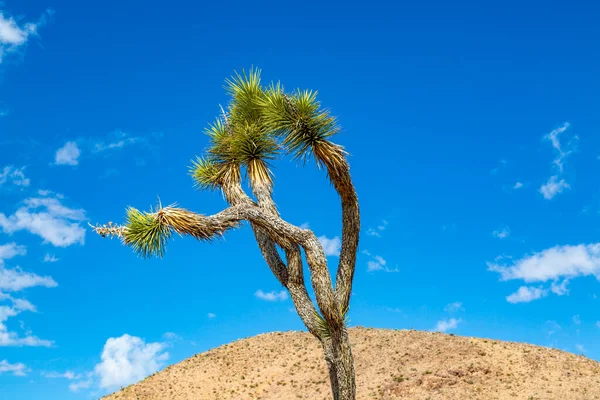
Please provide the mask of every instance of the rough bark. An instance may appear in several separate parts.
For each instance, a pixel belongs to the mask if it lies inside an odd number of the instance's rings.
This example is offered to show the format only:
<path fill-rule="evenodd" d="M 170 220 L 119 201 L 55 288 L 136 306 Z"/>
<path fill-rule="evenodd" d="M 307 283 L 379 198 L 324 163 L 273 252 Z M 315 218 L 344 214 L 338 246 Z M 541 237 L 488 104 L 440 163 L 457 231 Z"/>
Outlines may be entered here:
<path fill-rule="evenodd" d="M 327 169 L 329 177 L 341 200 L 342 214 L 342 243 L 338 267 L 335 284 L 336 297 L 343 310 L 347 310 L 350 300 L 357 253 L 359 241 L 360 223 L 360 213 L 358 199 L 350 174 L 349 166 L 344 157 L 340 157 L 336 163 L 332 163 L 328 158 L 322 160 Z M 338 151 L 344 151 L 338 147 Z"/>
<path fill-rule="evenodd" d="M 346 330 L 344 329 L 333 333 L 330 337 L 322 341 L 325 359 L 329 372 L 334 400 L 354 400 L 356 391 L 354 366 L 352 353 Z"/>
<path fill-rule="evenodd" d="M 298 314 L 310 333 L 320 339 L 318 335 L 318 327 L 317 312 L 306 289 L 303 272 L 303 265 L 299 246 L 296 244 L 284 249 L 288 265 L 286 266 L 277 251 L 275 243 L 265 230 L 256 224 L 251 222 L 257 243 L 267 264 L 280 283 L 287 289 Z M 258 201 L 258 206 L 274 215 L 279 216 L 276 206 L 272 199 L 271 187 L 264 185 L 254 185 L 253 190 Z M 236 184 L 224 188 L 225 195 L 229 203 L 233 205 L 243 204 L 252 205 L 252 201 L 244 192 L 240 185 Z"/>

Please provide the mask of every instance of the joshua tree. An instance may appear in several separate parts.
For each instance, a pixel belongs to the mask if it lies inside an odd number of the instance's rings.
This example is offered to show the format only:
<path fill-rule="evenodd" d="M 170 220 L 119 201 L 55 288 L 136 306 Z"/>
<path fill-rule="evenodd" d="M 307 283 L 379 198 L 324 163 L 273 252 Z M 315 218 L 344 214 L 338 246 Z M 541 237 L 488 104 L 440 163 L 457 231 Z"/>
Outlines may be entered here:
<path fill-rule="evenodd" d="M 155 211 L 141 212 L 134 208 L 127 209 L 127 219 L 124 225 L 108 224 L 92 228 L 103 237 L 118 237 L 143 257 L 163 256 L 166 242 L 174 232 L 201 240 L 209 241 L 246 220 L 250 223 L 257 243 L 266 262 L 277 279 L 288 291 L 298 313 L 309 332 L 320 341 L 329 373 L 334 400 L 355 399 L 355 381 L 353 359 L 346 329 L 346 316 L 349 306 L 359 238 L 360 220 L 358 200 L 351 178 L 344 148 L 329 139 L 340 130 L 335 119 L 316 99 L 316 92 L 307 90 L 286 93 L 280 83 L 262 87 L 259 70 L 253 69 L 248 73 L 236 74 L 225 83 L 232 102 L 206 131 L 210 139 L 210 146 L 203 157 L 197 157 L 189 171 L 199 189 L 221 190 L 229 206 L 217 214 L 206 216 L 174 206 L 158 206 Z M 270 163 L 284 152 L 304 162 L 312 156 L 318 167 L 326 170 L 328 177 L 341 199 L 342 217 L 342 242 L 338 268 L 334 286 L 328 270 L 326 257 L 320 242 L 311 230 L 292 225 L 281 217 L 273 198 L 273 177 Z M 309 297 L 303 275 L 303 261 L 301 249 L 304 251 L 318 310 Z M 247 179 L 254 199 L 247 195 L 242 187 L 243 179 Z M 277 245 L 284 251 L 285 261 L 280 256 Z"/>

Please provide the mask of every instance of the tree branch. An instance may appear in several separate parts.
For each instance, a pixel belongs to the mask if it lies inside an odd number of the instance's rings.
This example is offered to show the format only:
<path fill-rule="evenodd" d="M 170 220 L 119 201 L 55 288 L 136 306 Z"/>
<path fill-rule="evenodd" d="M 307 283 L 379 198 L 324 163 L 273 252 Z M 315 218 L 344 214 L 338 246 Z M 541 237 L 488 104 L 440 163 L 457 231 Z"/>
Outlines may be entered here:
<path fill-rule="evenodd" d="M 332 164 L 324 160 L 328 173 L 329 177 L 333 184 L 341 199 L 342 215 L 342 243 L 335 285 L 336 297 L 343 310 L 347 310 L 349 305 L 356 262 L 356 256 L 359 242 L 360 226 L 360 213 L 358 199 L 350 174 L 350 169 L 345 157 L 343 155 L 343 162 L 336 164 Z"/>
<path fill-rule="evenodd" d="M 278 244 L 288 251 L 299 245 L 304 249 L 310 272 L 312 277 L 311 281 L 315 292 L 317 304 L 328 324 L 335 328 L 343 327 L 343 318 L 334 294 L 324 252 L 317 238 L 312 231 L 301 229 L 285 221 L 278 217 L 266 212 L 256 205 L 240 204 L 228 208 L 214 215 L 206 216 L 175 207 L 164 207 L 153 213 L 145 213 L 147 220 L 140 226 L 135 226 L 135 233 L 129 225 L 111 228 L 114 236 L 122 237 L 125 243 L 137 249 L 141 246 L 150 249 L 143 254 L 153 254 L 152 242 L 149 247 L 144 241 L 153 240 L 152 232 L 157 231 L 164 233 L 171 230 L 183 235 L 188 235 L 203 240 L 209 240 L 236 226 L 242 221 L 249 221 L 261 228 Z M 101 235 L 106 236 L 107 226 L 96 226 L 95 231 Z M 296 272 L 299 265 L 294 265 Z M 297 257 L 294 253 L 291 258 Z"/>

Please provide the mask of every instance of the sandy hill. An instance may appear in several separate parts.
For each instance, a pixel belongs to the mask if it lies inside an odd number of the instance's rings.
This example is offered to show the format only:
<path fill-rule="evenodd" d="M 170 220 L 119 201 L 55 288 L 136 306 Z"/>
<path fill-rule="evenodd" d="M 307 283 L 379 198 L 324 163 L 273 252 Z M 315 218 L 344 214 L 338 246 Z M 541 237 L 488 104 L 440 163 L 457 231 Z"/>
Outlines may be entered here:
<path fill-rule="evenodd" d="M 358 399 L 453 400 L 475 399 L 479 400 L 496 399 L 536 400 L 540 399 L 581 400 L 600 399 L 600 363 L 584 357 L 557 350 L 530 345 L 409 330 L 385 330 L 360 328 L 351 328 L 349 333 L 355 359 Z M 310 334 L 302 332 L 286 332 L 265 334 L 231 343 L 194 356 L 109 396 L 104 399 L 166 400 L 177 399 L 279 399 L 331 399 L 327 370 L 318 343 Z"/>

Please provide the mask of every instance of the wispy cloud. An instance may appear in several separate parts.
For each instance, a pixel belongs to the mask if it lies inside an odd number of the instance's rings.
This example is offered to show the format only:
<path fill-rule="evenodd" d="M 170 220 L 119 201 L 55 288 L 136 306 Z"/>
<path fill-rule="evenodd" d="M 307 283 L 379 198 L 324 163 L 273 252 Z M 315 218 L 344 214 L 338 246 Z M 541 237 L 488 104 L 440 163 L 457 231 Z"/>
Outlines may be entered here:
<path fill-rule="evenodd" d="M 46 253 L 44 257 L 43 262 L 48 263 L 52 263 L 57 262 L 60 260 L 53 254 Z"/>
<path fill-rule="evenodd" d="M 0 170 L 0 186 L 1 186 L 7 183 L 10 183 L 16 186 L 25 187 L 30 186 L 30 179 L 25 176 L 24 171 L 25 167 L 17 168 L 11 165 L 10 165 L 4 167 L 3 170 Z"/>
<path fill-rule="evenodd" d="M 587 349 L 581 344 L 576 344 L 575 346 L 578 352 L 582 353 L 586 353 L 587 351 Z"/>
<path fill-rule="evenodd" d="M 45 24 L 48 18 L 52 13 L 51 11 L 47 10 L 37 22 L 22 22 L 9 15 L 6 11 L 0 10 L 0 64 L 3 62 L 6 55 L 16 52 L 25 47 L 27 43 L 32 37 L 37 36 L 39 28 Z M 4 4 L 0 3 L 0 7 Z"/>
<path fill-rule="evenodd" d="M 553 293 L 560 296 L 565 295 L 569 293 L 567 286 L 569 282 L 569 279 L 565 279 L 561 282 L 555 281 L 551 283 L 550 290 Z"/>
<path fill-rule="evenodd" d="M 387 268 L 387 261 L 382 257 L 378 255 L 371 255 L 366 249 L 362 252 L 371 257 L 371 259 L 367 263 L 367 271 L 370 272 L 380 271 L 389 272 L 399 272 L 398 268 L 393 269 Z"/>
<path fill-rule="evenodd" d="M 318 239 L 322 246 L 326 256 L 340 256 L 341 242 L 340 237 L 336 236 L 332 238 L 328 238 L 325 236 L 319 236 Z"/>
<path fill-rule="evenodd" d="M 541 298 L 547 296 L 548 291 L 538 287 L 525 286 L 521 286 L 517 291 L 506 297 L 506 300 L 510 303 L 514 304 L 519 303 L 525 303 L 533 301 Z"/>
<path fill-rule="evenodd" d="M 508 163 L 509 162 L 505 159 L 501 159 L 498 163 L 496 167 L 492 168 L 490 171 L 491 174 L 494 175 L 498 174 L 503 168 L 505 168 Z"/>
<path fill-rule="evenodd" d="M 83 389 L 87 389 L 91 387 L 93 383 L 93 380 L 88 378 L 88 379 L 83 380 L 69 384 L 69 390 L 75 393 L 79 392 Z"/>
<path fill-rule="evenodd" d="M 575 325 L 581 325 L 582 321 L 581 322 L 581 318 L 579 314 L 572 316 L 572 320 Z"/>
<path fill-rule="evenodd" d="M 494 262 L 488 262 L 488 270 L 499 273 L 501 280 L 522 280 L 527 283 L 553 281 L 552 292 L 559 295 L 567 293 L 565 279 L 570 280 L 577 277 L 588 276 L 594 276 L 600 279 L 600 243 L 556 246 L 524 257 L 515 261 L 509 258 L 499 258 Z"/>
<path fill-rule="evenodd" d="M 42 372 L 42 376 L 43 376 L 50 379 L 65 379 L 70 380 L 79 379 L 83 376 L 81 375 L 69 370 L 66 371 L 61 373 L 61 372 L 52 371 L 48 372 Z"/>
<path fill-rule="evenodd" d="M 49 276 L 40 276 L 30 272 L 24 272 L 21 268 L 17 267 L 13 269 L 10 269 L 0 265 L 0 290 L 9 291 L 20 291 L 31 287 L 40 286 L 49 288 L 56 287 L 57 283 Z"/>
<path fill-rule="evenodd" d="M 385 231 L 386 230 L 389 224 L 387 220 L 383 220 L 380 224 L 375 227 L 372 227 L 367 230 L 367 234 L 370 236 L 381 237 L 384 230 Z"/>
<path fill-rule="evenodd" d="M 91 138 L 81 138 L 74 140 L 67 141 L 64 146 L 58 149 L 55 155 L 54 165 L 69 165 L 74 166 L 79 164 L 81 158 L 85 158 L 93 156 L 106 155 L 112 154 L 125 148 L 135 145 L 142 145 L 147 149 L 152 149 L 154 145 L 153 142 L 159 139 L 163 135 L 159 134 L 151 134 L 146 137 L 134 136 L 119 130 L 117 130 L 103 137 Z M 145 164 L 143 159 L 136 157 L 136 165 L 140 166 Z"/>
<path fill-rule="evenodd" d="M 510 236 L 510 231 L 508 227 L 503 227 L 493 231 L 492 234 L 495 237 L 500 239 L 504 239 Z"/>
<path fill-rule="evenodd" d="M 63 205 L 59 197 L 36 197 L 26 199 L 21 207 L 13 214 L 8 216 L 0 212 L 0 227 L 5 233 L 10 234 L 18 231 L 25 230 L 33 234 L 40 236 L 44 241 L 58 247 L 65 247 L 77 243 L 84 244 L 85 230 L 80 224 L 85 220 L 85 212 L 81 209 L 75 209 L 69 208 Z"/>
<path fill-rule="evenodd" d="M 288 297 L 287 292 L 283 290 L 279 292 L 274 291 L 268 292 L 264 292 L 260 289 L 255 292 L 255 296 L 260 299 L 262 300 L 274 302 L 277 301 L 285 301 Z"/>
<path fill-rule="evenodd" d="M 15 332 L 9 331 L 6 325 L 6 321 L 10 318 L 19 315 L 21 312 L 26 311 L 36 312 L 35 306 L 26 300 L 15 298 L 13 296 L 0 292 L 0 301 L 3 302 L 8 300 L 12 305 L 0 305 L 0 347 L 15 346 L 39 346 L 48 347 L 52 346 L 53 342 L 48 340 L 44 340 L 32 335 L 30 331 L 25 332 L 25 336 L 22 336 Z M 0 281 L 2 278 L 0 275 Z"/>
<path fill-rule="evenodd" d="M 16 376 L 25 376 L 27 372 L 27 368 L 25 364 L 21 363 L 17 363 L 11 364 L 5 359 L 0 361 L 0 375 L 6 373 L 10 373 Z"/>
<path fill-rule="evenodd" d="M 448 331 L 456 329 L 458 325 L 461 321 L 460 319 L 452 318 L 448 319 L 446 319 L 438 321 L 435 328 L 434 329 L 435 331 L 444 332 L 448 332 Z"/>
<path fill-rule="evenodd" d="M 547 335 L 550 336 L 559 331 L 563 329 L 562 328 L 556 321 L 549 320 L 551 321 L 546 321 L 547 331 Z"/>
<path fill-rule="evenodd" d="M 449 313 L 455 313 L 461 311 L 465 310 L 464 309 L 462 302 L 454 302 L 445 306 L 444 310 Z"/>
<path fill-rule="evenodd" d="M 524 186 L 522 182 L 517 181 L 513 186 L 513 190 L 517 190 L 523 188 L 523 186 Z"/>
<path fill-rule="evenodd" d="M 25 255 L 26 253 L 26 247 L 22 245 L 18 245 L 18 244 L 14 242 L 10 242 L 2 245 L 0 245 L 0 266 L 2 266 L 5 260 L 13 258 L 16 256 Z"/>
<path fill-rule="evenodd" d="M 548 135 L 544 136 L 544 140 L 550 141 L 554 150 L 555 150 L 556 156 L 552 162 L 557 172 L 548 179 L 545 184 L 541 185 L 540 190 L 539 190 L 545 199 L 549 200 L 566 190 L 570 189 L 570 186 L 562 176 L 564 171 L 564 167 L 566 158 L 575 151 L 575 144 L 579 137 L 574 136 L 567 140 L 567 143 L 563 142 L 559 136 L 564 136 L 564 134 L 570 126 L 568 122 L 565 122 L 562 126 L 551 131 Z"/>
<path fill-rule="evenodd" d="M 163 338 L 170 341 L 177 341 L 182 339 L 183 338 L 179 335 L 173 332 L 167 332 L 163 334 Z"/>
<path fill-rule="evenodd" d="M 92 147 L 94 152 L 102 152 L 110 150 L 116 150 L 124 148 L 124 147 L 138 143 L 145 142 L 145 138 L 132 136 L 122 131 L 118 130 L 108 135 L 107 139 L 99 139 L 95 140 Z"/>
<path fill-rule="evenodd" d="M 563 178 L 559 179 L 558 175 L 554 175 L 549 178 L 547 182 L 540 187 L 540 192 L 545 199 L 549 200 L 553 198 L 557 195 L 568 189 L 570 189 L 570 185 Z"/>
<path fill-rule="evenodd" d="M 209 319 L 213 319 L 216 318 L 217 315 L 213 313 L 208 313 L 207 316 Z"/>
<path fill-rule="evenodd" d="M 402 313 L 402 310 L 399 308 L 386 307 L 386 311 L 394 313 Z"/>

